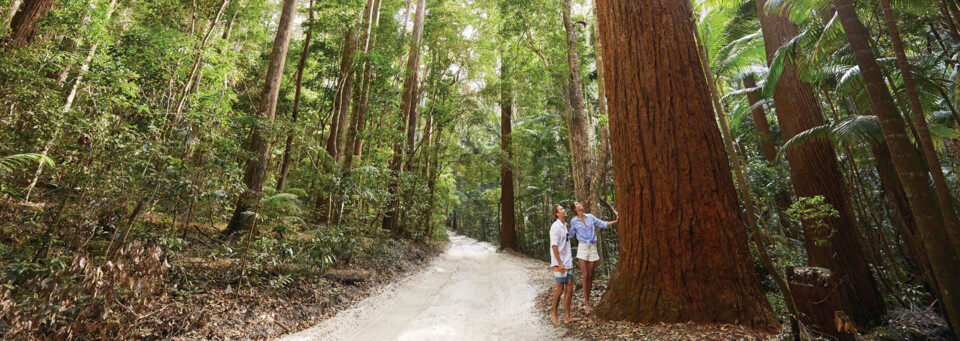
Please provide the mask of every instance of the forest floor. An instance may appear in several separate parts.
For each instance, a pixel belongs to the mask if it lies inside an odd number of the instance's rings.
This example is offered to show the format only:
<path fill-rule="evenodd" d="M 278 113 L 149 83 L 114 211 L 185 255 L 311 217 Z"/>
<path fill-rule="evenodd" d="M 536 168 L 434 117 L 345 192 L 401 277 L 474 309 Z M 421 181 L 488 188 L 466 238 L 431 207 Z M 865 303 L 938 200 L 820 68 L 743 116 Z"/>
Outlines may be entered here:
<path fill-rule="evenodd" d="M 587 340 L 764 340 L 775 339 L 774 335 L 755 331 L 741 326 L 733 325 L 709 325 L 689 323 L 673 324 L 649 324 L 626 322 L 612 322 L 600 321 L 583 313 L 583 294 L 581 284 L 578 279 L 579 271 L 575 271 L 574 276 L 577 284 L 571 305 L 574 317 L 579 317 L 582 321 L 564 325 L 562 334 L 566 337 Z M 555 287 L 555 283 L 542 287 L 537 299 L 537 308 L 541 313 L 540 319 L 546 323 L 551 322 L 550 303 Z M 591 296 L 591 302 L 595 305 L 608 288 L 605 280 L 595 280 Z M 563 316 L 563 301 L 558 309 L 558 316 Z"/>
<path fill-rule="evenodd" d="M 508 252 L 496 252 L 495 246 L 451 233 L 449 249 L 421 272 L 390 285 L 379 295 L 369 297 L 355 306 L 313 327 L 285 337 L 281 340 L 472 340 L 476 339 L 543 340 L 564 339 L 561 330 L 538 318 L 535 301 L 539 288 L 552 282 L 545 263 L 520 255 Z"/>
<path fill-rule="evenodd" d="M 659 323 L 655 324 L 603 321 L 583 315 L 583 295 L 581 284 L 578 278 L 579 272 L 574 272 L 577 285 L 571 304 L 573 316 L 581 318 L 580 322 L 565 325 L 562 333 L 564 337 L 586 340 L 792 340 L 786 324 L 778 335 L 755 331 L 738 325 L 717 325 L 686 323 L 674 324 Z M 929 307 L 896 308 L 888 314 L 888 319 L 885 324 L 860 335 L 858 340 L 867 341 L 920 340 L 929 341 L 946 341 L 951 339 L 946 322 Z M 541 313 L 540 320 L 546 323 L 551 323 L 550 303 L 555 286 L 551 284 L 542 287 L 537 299 L 537 308 Z M 596 280 L 591 295 L 591 302 L 595 305 L 608 288 L 606 280 Z M 817 340 L 816 331 L 805 329 L 805 339 Z M 558 311 L 559 316 L 563 315 L 562 301 Z"/>
<path fill-rule="evenodd" d="M 173 340 L 259 340 L 270 339 L 302 329 L 334 316 L 339 312 L 354 305 L 367 297 L 378 293 L 389 284 L 417 272 L 443 251 L 444 243 L 432 243 L 428 245 L 411 242 L 397 242 L 392 245 L 385 254 L 374 256 L 363 254 L 353 261 L 349 269 L 365 271 L 370 274 L 369 279 L 360 283 L 346 284 L 325 278 L 296 279 L 281 288 L 273 288 L 267 282 L 251 288 L 249 284 L 232 283 L 228 285 L 221 283 L 204 285 L 205 290 L 178 297 L 167 309 L 175 314 L 164 314 L 173 318 L 160 323 L 169 332 L 174 332 Z M 194 267 L 202 267 L 204 271 L 217 272 L 222 262 L 203 259 L 201 264 L 187 265 Z M 281 269 L 268 268 L 267 272 L 282 272 Z M 177 261 L 190 264 L 188 258 Z M 236 290 L 236 285 L 243 285 L 242 290 Z M 212 273 L 208 278 L 217 278 Z"/>

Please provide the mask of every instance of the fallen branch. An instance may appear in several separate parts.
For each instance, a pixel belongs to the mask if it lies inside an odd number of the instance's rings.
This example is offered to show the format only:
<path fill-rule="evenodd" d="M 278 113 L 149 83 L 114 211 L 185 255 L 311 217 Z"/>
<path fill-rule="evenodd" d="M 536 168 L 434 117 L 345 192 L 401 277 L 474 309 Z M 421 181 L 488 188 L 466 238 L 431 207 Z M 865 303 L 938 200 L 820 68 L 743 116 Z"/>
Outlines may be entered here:
<path fill-rule="evenodd" d="M 322 276 L 325 278 L 337 281 L 346 284 L 354 284 L 368 281 L 372 274 L 368 271 L 362 270 L 331 270 Z"/>

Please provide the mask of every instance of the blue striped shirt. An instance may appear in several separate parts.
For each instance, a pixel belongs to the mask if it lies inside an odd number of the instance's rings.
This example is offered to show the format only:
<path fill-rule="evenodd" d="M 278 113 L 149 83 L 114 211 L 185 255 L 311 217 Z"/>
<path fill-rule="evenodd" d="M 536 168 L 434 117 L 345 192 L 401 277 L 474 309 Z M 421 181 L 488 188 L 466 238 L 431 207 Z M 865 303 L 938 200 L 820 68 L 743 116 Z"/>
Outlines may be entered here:
<path fill-rule="evenodd" d="M 597 237 L 594 230 L 594 226 L 602 228 L 608 228 L 607 222 L 601 220 L 590 214 L 585 214 L 586 224 L 575 215 L 574 216 L 571 222 L 571 228 L 569 234 L 571 238 L 575 236 L 580 243 L 595 244 L 597 240 Z"/>

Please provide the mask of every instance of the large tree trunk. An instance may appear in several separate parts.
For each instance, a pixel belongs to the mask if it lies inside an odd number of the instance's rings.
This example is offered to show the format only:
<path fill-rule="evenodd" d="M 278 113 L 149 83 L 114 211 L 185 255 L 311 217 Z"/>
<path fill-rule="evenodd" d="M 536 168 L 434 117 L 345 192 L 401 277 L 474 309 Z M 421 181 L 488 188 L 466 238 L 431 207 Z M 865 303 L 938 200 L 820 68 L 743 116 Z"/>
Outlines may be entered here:
<path fill-rule="evenodd" d="M 36 28 L 38 20 L 43 17 L 54 7 L 54 0 L 24 0 L 10 22 L 10 35 L 4 39 L 7 40 L 7 49 L 24 47 L 32 42 Z"/>
<path fill-rule="evenodd" d="M 651 322 L 679 322 L 736 323 L 763 330 L 774 330 L 776 325 L 770 306 L 759 287 L 759 278 L 753 268 L 729 167 L 715 119 L 690 20 L 692 13 L 690 1 L 644 0 L 641 7 L 633 0 L 597 1 L 597 10 L 603 47 L 605 83 L 609 101 L 611 140 L 618 208 L 621 213 L 619 262 L 609 282 L 610 287 L 596 309 L 596 315 L 606 319 Z"/>
<path fill-rule="evenodd" d="M 835 0 L 834 4 L 855 56 L 867 89 L 873 111 L 877 114 L 885 140 L 890 149 L 892 162 L 898 174 L 917 222 L 918 230 L 926 250 L 946 318 L 954 333 L 960 333 L 960 272 L 956 271 L 956 267 L 960 260 L 950 236 L 939 201 L 927 181 L 927 173 L 923 168 L 923 161 L 919 152 L 909 140 L 903 119 L 897 111 L 892 96 L 883 79 L 883 75 L 872 51 L 866 29 L 860 21 L 852 2 L 848 0 Z"/>
<path fill-rule="evenodd" d="M 575 199 L 581 202 L 586 213 L 598 213 L 598 203 L 597 192 L 591 188 L 591 176 L 593 172 L 593 150 L 591 146 L 592 134 L 592 128 L 584 109 L 583 87 L 581 78 L 576 29 L 571 17 L 571 0 L 565 0 L 563 10 L 563 21 L 566 34 L 567 50 L 567 62 L 569 70 L 568 97 L 569 111 L 567 121 L 571 149 Z"/>
<path fill-rule="evenodd" d="M 303 48 L 297 68 L 295 87 L 294 103 L 291 112 L 291 119 L 292 123 L 297 124 L 299 109 L 301 101 L 302 83 L 303 74 L 310 49 L 312 37 L 312 26 L 308 26 L 304 42 Z M 276 187 L 277 192 L 283 190 L 286 184 L 289 167 L 291 161 L 293 145 L 293 141 L 296 129 L 292 128 L 288 130 L 282 158 L 281 165 Z M 307 25 L 312 25 L 314 16 L 313 5 L 313 0 L 311 0 L 309 6 L 309 11 Z"/>
<path fill-rule="evenodd" d="M 933 180 L 940 206 L 948 232 L 954 232 L 950 235 L 956 251 L 960 253 L 960 220 L 953 208 L 948 186 L 936 151 L 934 147 L 929 128 L 924 114 L 919 92 L 914 81 L 910 65 L 905 52 L 903 42 L 900 35 L 895 15 L 891 7 L 890 0 L 881 0 L 886 24 L 895 52 L 898 68 L 900 69 L 905 91 L 909 102 L 914 125 L 920 141 L 921 150 L 926 161 Z M 953 10 L 960 20 L 960 11 L 954 2 Z"/>
<path fill-rule="evenodd" d="M 409 132 L 410 120 L 415 125 L 416 121 L 415 117 L 418 106 L 416 99 L 420 61 L 420 57 L 425 6 L 425 0 L 419 0 L 418 2 L 414 24 L 413 40 L 411 41 L 407 59 L 406 76 L 402 98 L 401 110 L 403 114 L 403 123 L 400 128 L 402 132 L 407 132 L 406 144 L 412 150 L 413 139 Z M 399 199 L 396 194 L 399 190 L 399 181 L 395 179 L 389 190 L 391 200 L 385 213 L 382 228 L 391 231 L 394 237 L 399 237 L 401 233 L 398 216 Z M 391 175 L 396 178 L 402 168 L 402 161 L 404 157 L 404 142 L 400 141 L 394 147 L 394 155 L 391 164 Z M 410 116 L 415 116 L 411 120 Z"/>
<path fill-rule="evenodd" d="M 500 92 L 501 124 L 501 151 L 503 157 L 500 161 L 501 175 L 500 182 L 501 190 L 500 205 L 501 213 L 500 244 L 502 248 L 514 250 L 518 250 L 515 221 L 514 182 L 513 172 L 512 130 L 513 103 L 514 99 L 511 69 L 511 57 L 507 53 L 507 48 L 503 47 L 501 53 Z M 506 40 L 502 44 L 507 45 Z"/>
<path fill-rule="evenodd" d="M 811 141 L 787 153 L 794 189 L 798 197 L 824 196 L 826 202 L 839 212 L 839 217 L 826 219 L 827 228 L 817 228 L 812 222 L 804 221 L 804 239 L 810 265 L 829 268 L 838 280 L 843 308 L 861 328 L 877 325 L 884 315 L 885 308 L 874 279 L 870 272 L 857 237 L 857 223 L 844 190 L 845 186 L 835 150 L 828 141 Z M 788 61 L 777 83 L 774 95 L 777 119 L 784 139 L 789 139 L 806 130 L 824 124 L 821 108 L 812 87 L 801 79 L 795 64 Z M 798 34 L 797 26 L 780 14 L 766 14 L 763 10 L 766 0 L 756 0 L 768 59 L 771 63 L 778 49 Z"/>
<path fill-rule="evenodd" d="M 249 229 L 255 218 L 251 211 L 256 206 L 260 199 L 266 172 L 267 155 L 270 143 L 264 136 L 260 128 L 254 127 L 252 132 L 249 150 L 255 154 L 254 158 L 247 161 L 243 182 L 247 188 L 245 192 L 240 195 L 233 216 L 223 234 L 228 235 L 238 231 Z M 258 117 L 266 121 L 268 127 L 273 125 L 283 71 L 296 11 L 297 0 L 284 0 L 278 27 L 270 57 L 266 80 L 260 98 L 260 102 L 257 112 Z"/>

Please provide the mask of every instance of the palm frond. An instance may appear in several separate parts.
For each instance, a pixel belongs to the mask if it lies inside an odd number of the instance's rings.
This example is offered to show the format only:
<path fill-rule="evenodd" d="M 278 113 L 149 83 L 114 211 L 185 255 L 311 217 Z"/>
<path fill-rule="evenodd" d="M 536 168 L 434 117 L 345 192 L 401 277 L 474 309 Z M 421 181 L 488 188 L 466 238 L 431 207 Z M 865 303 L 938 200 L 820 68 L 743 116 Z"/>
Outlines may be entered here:
<path fill-rule="evenodd" d="M 29 153 L 22 154 L 11 155 L 0 158 L 0 175 L 5 175 L 18 169 L 24 168 L 33 163 L 43 163 L 52 168 L 56 167 L 54 161 L 49 157 L 41 154 Z"/>

